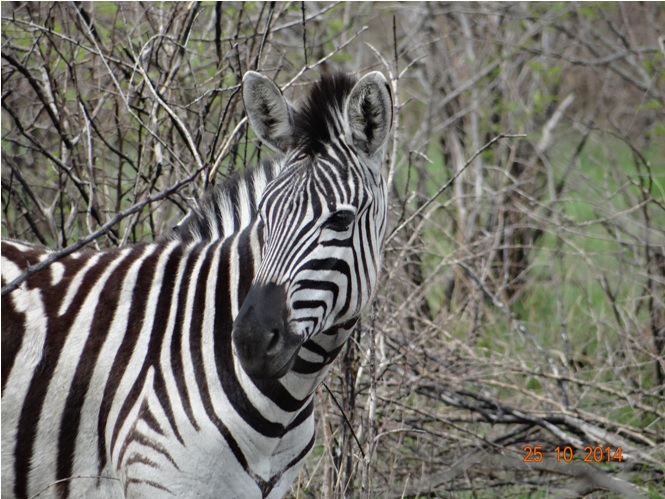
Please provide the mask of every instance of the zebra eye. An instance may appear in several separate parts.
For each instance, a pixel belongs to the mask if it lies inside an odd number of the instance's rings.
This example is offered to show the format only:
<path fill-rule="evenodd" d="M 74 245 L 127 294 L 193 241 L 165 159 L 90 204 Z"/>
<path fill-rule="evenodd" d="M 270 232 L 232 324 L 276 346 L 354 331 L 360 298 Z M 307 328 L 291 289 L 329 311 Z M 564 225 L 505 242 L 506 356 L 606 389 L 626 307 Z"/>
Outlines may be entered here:
<path fill-rule="evenodd" d="M 342 209 L 332 213 L 326 221 L 325 223 L 325 227 L 335 231 L 342 232 L 347 230 L 353 221 L 355 217 L 355 213 L 351 210 L 346 209 Z"/>

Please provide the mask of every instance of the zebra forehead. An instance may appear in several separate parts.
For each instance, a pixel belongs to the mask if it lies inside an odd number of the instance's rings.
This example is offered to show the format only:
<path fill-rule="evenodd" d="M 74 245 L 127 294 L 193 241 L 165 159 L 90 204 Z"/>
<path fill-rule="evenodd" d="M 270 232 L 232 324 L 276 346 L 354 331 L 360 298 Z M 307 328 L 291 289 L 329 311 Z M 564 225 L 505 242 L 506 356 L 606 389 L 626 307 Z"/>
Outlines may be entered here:
<path fill-rule="evenodd" d="M 290 210 L 311 209 L 315 216 L 322 215 L 324 205 L 329 211 L 333 211 L 340 205 L 352 205 L 358 207 L 367 197 L 364 193 L 362 180 L 360 175 L 344 166 L 333 169 L 330 164 L 323 164 L 315 159 L 310 159 L 279 179 L 276 183 L 271 186 L 262 199 L 264 205 L 279 205 L 279 211 Z"/>
<path fill-rule="evenodd" d="M 330 75 L 324 75 L 317 83 L 313 84 L 307 96 L 294 116 L 295 143 L 303 153 L 311 156 L 323 152 L 327 144 L 333 141 L 340 131 L 340 126 L 343 115 L 344 104 L 354 87 L 357 79 L 347 74 L 337 73 Z"/>

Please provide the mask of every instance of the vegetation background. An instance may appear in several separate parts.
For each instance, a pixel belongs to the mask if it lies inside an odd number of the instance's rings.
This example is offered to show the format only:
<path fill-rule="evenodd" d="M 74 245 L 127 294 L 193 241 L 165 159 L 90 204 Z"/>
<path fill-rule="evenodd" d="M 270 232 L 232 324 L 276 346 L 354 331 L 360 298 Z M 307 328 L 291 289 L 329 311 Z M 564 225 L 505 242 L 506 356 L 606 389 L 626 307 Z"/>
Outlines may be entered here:
<path fill-rule="evenodd" d="M 318 442 L 292 493 L 292 497 L 658 497 L 665 493 L 665 9 L 664 3 L 396 3 L 2 2 L 2 235 L 61 248 L 84 245 L 101 249 L 150 240 L 168 232 L 195 202 L 202 190 L 267 155 L 247 129 L 238 88 L 244 71 L 253 69 L 273 77 L 293 101 L 324 72 L 382 70 L 393 86 L 397 114 L 385 171 L 391 184 L 392 206 L 383 275 L 376 300 L 317 398 Z"/>

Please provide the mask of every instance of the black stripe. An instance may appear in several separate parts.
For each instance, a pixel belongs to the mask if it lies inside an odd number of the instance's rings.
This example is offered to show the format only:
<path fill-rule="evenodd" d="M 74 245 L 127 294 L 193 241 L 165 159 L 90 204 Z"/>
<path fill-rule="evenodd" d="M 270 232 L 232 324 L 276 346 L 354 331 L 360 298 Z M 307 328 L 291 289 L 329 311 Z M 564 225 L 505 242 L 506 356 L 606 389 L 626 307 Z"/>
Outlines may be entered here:
<path fill-rule="evenodd" d="M 322 290 L 327 291 L 331 293 L 336 297 L 339 292 L 339 287 L 336 282 L 328 281 L 317 281 L 309 279 L 302 279 L 295 282 L 295 291 L 300 291 L 304 289 L 309 290 Z"/>
<path fill-rule="evenodd" d="M 301 409 L 309 396 L 302 400 L 295 398 L 281 383 L 274 380 L 261 380 L 257 379 L 252 381 L 262 394 L 268 398 L 283 411 L 290 412 L 295 412 Z"/>
<path fill-rule="evenodd" d="M 299 270 L 312 270 L 316 271 L 333 270 L 341 273 L 347 277 L 351 275 L 351 270 L 348 264 L 345 260 L 329 257 L 330 258 L 312 259 L 306 262 Z"/>
<path fill-rule="evenodd" d="M 303 344 L 301 348 L 308 350 L 313 353 L 323 358 L 327 358 L 330 352 L 317 343 L 312 338 Z M 334 325 L 330 330 L 339 330 Z"/>
<path fill-rule="evenodd" d="M 110 252 L 103 255 L 97 263 L 87 271 L 82 283 L 77 290 L 73 300 L 68 309 L 68 313 L 61 317 L 57 316 L 60 300 L 45 300 L 46 311 L 48 322 L 44 347 L 41 358 L 34 370 L 22 407 L 17 430 L 14 469 L 15 476 L 14 493 L 16 497 L 24 497 L 28 495 L 28 482 L 36 435 L 40 418 L 44 409 L 44 404 L 62 349 L 71 330 L 72 324 L 79 312 L 85 299 L 109 264 L 118 257 L 118 252 Z"/>
<path fill-rule="evenodd" d="M 361 293 L 361 279 L 367 286 L 370 272 L 367 260 L 375 255 L 375 251 L 373 247 L 371 235 L 372 235 L 372 220 L 370 216 L 366 215 L 364 216 L 365 232 L 364 230 L 365 239 L 361 243 L 361 248 L 362 254 L 359 256 L 354 252 L 357 276 L 358 293 Z M 358 259 L 362 265 L 362 275 L 358 265 Z M 372 290 L 368 289 L 368 295 Z"/>
<path fill-rule="evenodd" d="M 2 314 L 1 365 L 2 387 L 2 395 L 4 396 L 5 387 L 15 362 L 17 356 L 21 349 L 23 342 L 23 338 L 26 331 L 26 323 L 27 317 L 26 313 L 18 312 L 14 307 L 12 300 L 12 293 L 2 296 L 1 304 Z M 5 279 L 2 279 L 2 288 L 6 285 Z"/>
<path fill-rule="evenodd" d="M 125 482 L 124 493 L 126 497 L 128 494 L 128 489 L 130 485 L 147 485 L 158 490 L 158 491 L 167 492 L 171 495 L 176 496 L 170 490 L 166 488 L 162 485 L 154 481 L 150 480 L 143 480 L 130 478 Z M 134 496 L 134 494 L 131 495 Z"/>
<path fill-rule="evenodd" d="M 154 285 L 152 273 L 145 276 L 146 280 L 142 280 L 141 273 L 146 269 L 142 268 L 132 295 L 131 306 L 128 316 L 128 324 L 126 333 L 117 355 L 114 367 L 111 372 L 116 379 L 113 386 L 117 389 L 129 365 L 132 354 L 140 335 L 147 310 L 146 304 L 150 293 L 150 288 Z M 114 422 L 110 446 L 112 453 L 115 446 L 119 432 L 130 412 L 136 403 L 143 388 L 149 367 L 148 362 L 153 359 L 150 348 L 154 340 L 154 335 L 149 342 L 148 351 L 141 369 L 132 386 L 127 393 L 120 408 L 117 418 Z M 117 362 L 120 357 L 126 359 L 122 364 Z M 102 432 L 105 433 L 105 426 L 102 426 Z M 154 272 L 154 267 L 148 271 Z"/>
<path fill-rule="evenodd" d="M 270 480 L 262 483 L 261 486 L 263 497 L 267 497 L 274 487 L 282 477 L 286 471 L 299 464 L 310 452 L 315 442 L 316 436 L 314 432 L 308 443 L 296 457 L 284 467 L 282 471 L 274 474 Z"/>
<path fill-rule="evenodd" d="M 178 392 L 180 401 L 187 417 L 194 428 L 198 431 L 199 427 L 194 417 L 185 381 L 184 367 L 182 347 L 182 337 L 186 332 L 190 325 L 185 322 L 187 311 L 187 297 L 189 293 L 189 285 L 196 285 L 197 275 L 193 275 L 193 269 L 199 257 L 202 250 L 200 245 L 188 253 L 188 259 L 183 271 L 183 275 L 178 292 L 178 297 L 176 319 L 170 346 L 170 356 L 171 368 Z"/>
<path fill-rule="evenodd" d="M 327 365 L 334 361 L 344 345 L 342 345 L 325 354 L 321 362 L 313 362 L 305 360 L 299 357 L 295 361 L 293 367 L 293 371 L 300 374 L 304 374 L 308 375 L 316 373 L 322 370 Z"/>
<path fill-rule="evenodd" d="M 143 253 L 143 248 L 137 247 L 112 273 L 107 280 L 102 291 L 94 313 L 88 336 L 77 365 L 67 397 L 62 415 L 58 437 L 58 449 L 56 479 L 61 481 L 56 485 L 59 496 L 68 497 L 70 480 L 64 480 L 72 476 L 76 442 L 82 415 L 81 411 L 90 386 L 90 382 L 101 350 L 106 339 L 118 305 L 124 279 L 129 268 Z M 154 258 L 148 258 L 142 265 L 138 280 L 147 277 L 142 275 L 144 271 L 151 275 L 154 270 Z"/>
<path fill-rule="evenodd" d="M 190 277 L 196 285 L 191 321 L 188 326 L 189 332 L 189 339 L 191 358 L 197 390 L 201 395 L 208 392 L 208 388 L 205 376 L 203 356 L 203 319 L 206 312 L 207 288 L 211 265 L 217 254 L 216 250 L 218 246 L 212 246 L 207 249 L 203 262 L 197 275 Z M 186 394 L 182 396 L 187 396 L 187 406 L 191 409 L 191 405 L 188 395 Z M 198 432 L 198 423 L 195 426 Z"/>
<path fill-rule="evenodd" d="M 165 435 L 164 431 L 157 420 L 154 414 L 149 405 L 145 404 L 140 414 L 140 419 L 144 421 L 149 428 L 156 433 L 162 436 Z"/>
<path fill-rule="evenodd" d="M 169 399 L 164 378 L 159 361 L 163 343 L 166 323 L 159 319 L 154 322 L 150 337 L 150 343 L 146 357 L 152 359 L 155 370 L 153 382 L 154 392 L 174 434 L 180 443 L 184 445 L 184 441 L 178 429 L 174 414 Z M 155 313 L 155 318 L 168 318 L 171 307 L 179 263 L 183 256 L 183 247 L 176 247 L 169 256 L 164 268 L 162 282 L 154 284 L 160 286 L 159 296 Z M 164 435 L 164 430 L 160 427 L 158 433 Z M 151 420 L 144 418 L 150 427 Z M 157 420 L 154 425 L 158 426 Z M 153 414 L 149 412 L 148 416 Z"/>
<path fill-rule="evenodd" d="M 221 202 L 219 202 L 220 199 L 226 197 L 226 191 L 221 191 L 215 196 L 211 198 L 215 201 L 213 207 L 213 217 L 205 216 L 208 214 L 204 214 L 204 220 L 201 221 L 208 227 L 208 232 L 209 236 L 203 240 L 211 240 L 213 235 L 211 227 L 214 226 L 218 229 L 217 230 L 222 237 L 224 236 L 224 230 L 222 222 Z"/>
<path fill-rule="evenodd" d="M 322 300 L 298 300 L 293 303 L 292 308 L 295 310 L 311 309 L 322 308 L 323 312 L 322 316 L 325 316 L 328 307 L 326 302 Z"/>
<path fill-rule="evenodd" d="M 160 357 L 167 323 L 164 319 L 169 317 L 173 296 L 176 291 L 175 287 L 178 276 L 177 274 L 180 263 L 185 256 L 183 247 L 178 246 L 171 253 L 164 269 L 161 283 L 154 283 L 161 286 L 155 313 L 155 318 L 151 334 L 151 340 L 147 356 L 151 356 L 155 372 L 153 381 L 155 394 L 167 418 L 171 428 L 180 443 L 184 445 L 184 441 L 180 434 L 169 398 L 165 379 L 160 364 Z"/>
<path fill-rule="evenodd" d="M 34 275 L 21 288 L 2 296 L 2 318 L 1 325 L 2 329 L 1 352 L 2 394 L 4 398 L 6 384 L 8 380 L 22 346 L 24 336 L 27 331 L 26 327 L 27 313 L 19 312 L 14 308 L 12 296 L 20 294 L 24 288 L 33 288 L 35 278 L 43 275 L 49 271 L 43 271 Z M 10 242 L 2 241 L 2 257 L 14 263 L 20 270 L 24 270 L 27 266 L 35 264 L 39 261 L 39 255 L 34 248 L 23 249 L 16 246 Z M 7 283 L 3 276 L 1 282 L 3 288 Z M 50 252 L 44 249 L 41 254 Z"/>
<path fill-rule="evenodd" d="M 301 411 L 291 423 L 287 426 L 286 431 L 289 432 L 299 426 L 313 414 L 314 405 L 314 401 L 310 400 L 309 404 Z"/>
<path fill-rule="evenodd" d="M 238 298 L 238 307 L 240 307 L 252 286 L 253 278 L 256 272 L 254 264 L 255 264 L 251 247 L 251 228 L 242 232 L 238 237 L 237 251 L 238 253 L 238 266 L 239 270 L 237 296 Z M 261 236 L 258 241 L 262 244 Z"/>
<path fill-rule="evenodd" d="M 162 455 L 176 470 L 180 470 L 180 469 L 167 449 L 162 445 L 149 438 L 149 437 L 135 428 L 130 433 L 123 443 L 118 458 L 118 462 L 122 463 L 130 444 L 138 444 L 151 449 L 155 452 Z M 125 469 L 129 468 L 130 461 L 136 461 L 135 456 L 141 457 L 140 453 L 134 452 L 128 459 Z M 139 412 L 139 418 L 141 418 L 143 413 L 147 406 L 144 402 Z M 156 464 L 151 462 L 154 468 L 158 468 Z"/>
<path fill-rule="evenodd" d="M 340 329 L 349 330 L 355 326 L 358 321 L 358 317 L 354 317 L 349 320 L 343 323 L 337 325 L 321 333 L 325 334 L 327 336 L 336 335 Z"/>
<path fill-rule="evenodd" d="M 238 182 L 233 184 L 227 192 L 229 196 L 230 205 L 233 211 L 231 219 L 232 219 L 233 223 L 232 233 L 236 233 L 240 226 L 240 194 L 239 190 L 247 182 Z"/>
<path fill-rule="evenodd" d="M 216 290 L 215 302 L 214 337 L 214 348 L 217 371 L 225 391 L 230 400 L 231 395 L 227 390 L 224 382 L 225 378 L 232 378 L 237 382 L 233 368 L 233 359 L 231 348 L 232 316 L 230 298 L 226 284 L 230 282 L 229 263 L 229 256 L 232 239 L 227 239 L 223 244 L 220 251 L 219 272 L 219 284 Z M 215 414 L 208 390 L 201 390 L 203 403 L 209 417 L 227 443 L 235 458 L 244 469 L 248 471 L 248 463 L 237 442 L 227 427 Z"/>
<path fill-rule="evenodd" d="M 98 472 L 101 473 L 107 462 L 106 426 L 114 398 L 130 360 L 140 333 L 145 313 L 145 306 L 139 307 L 149 295 L 148 291 L 140 286 L 137 279 L 137 285 L 134 290 L 132 304 L 128 317 L 127 330 L 119 348 L 110 371 L 110 375 L 104 388 L 98 419 L 98 457 L 99 463 Z M 183 443 L 175 425 L 175 418 L 169 406 L 164 380 L 158 366 L 160 349 L 164 334 L 165 323 L 159 319 L 167 316 L 171 306 L 171 300 L 179 261 L 182 257 L 182 247 L 176 247 L 169 256 L 163 272 L 162 283 L 145 282 L 150 286 L 161 286 L 157 307 L 146 358 L 152 357 L 155 361 L 155 369 L 154 384 L 156 394 L 163 403 L 164 410 L 178 440 Z M 123 420 L 115 421 L 112 436 L 111 449 Z M 142 386 L 146 371 L 145 365 L 136 378 L 135 384 Z"/>

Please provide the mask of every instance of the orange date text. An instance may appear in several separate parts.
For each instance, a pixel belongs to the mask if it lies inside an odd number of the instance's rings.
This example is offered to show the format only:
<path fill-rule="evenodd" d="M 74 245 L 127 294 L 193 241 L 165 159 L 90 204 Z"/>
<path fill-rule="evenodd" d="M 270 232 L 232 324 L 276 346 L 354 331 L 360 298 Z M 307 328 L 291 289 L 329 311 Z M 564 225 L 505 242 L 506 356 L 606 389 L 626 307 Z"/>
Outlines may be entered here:
<path fill-rule="evenodd" d="M 600 446 L 585 446 L 582 452 L 576 451 L 572 446 L 561 446 L 555 447 L 553 451 L 547 451 L 543 450 L 543 446 L 535 445 L 536 446 L 526 445 L 523 449 L 524 453 L 523 462 L 530 463 L 539 463 L 549 454 L 559 462 L 570 462 L 577 458 L 589 463 L 612 462 L 623 462 L 622 448 L 620 446 L 615 448 L 608 446 L 604 447 Z"/>

